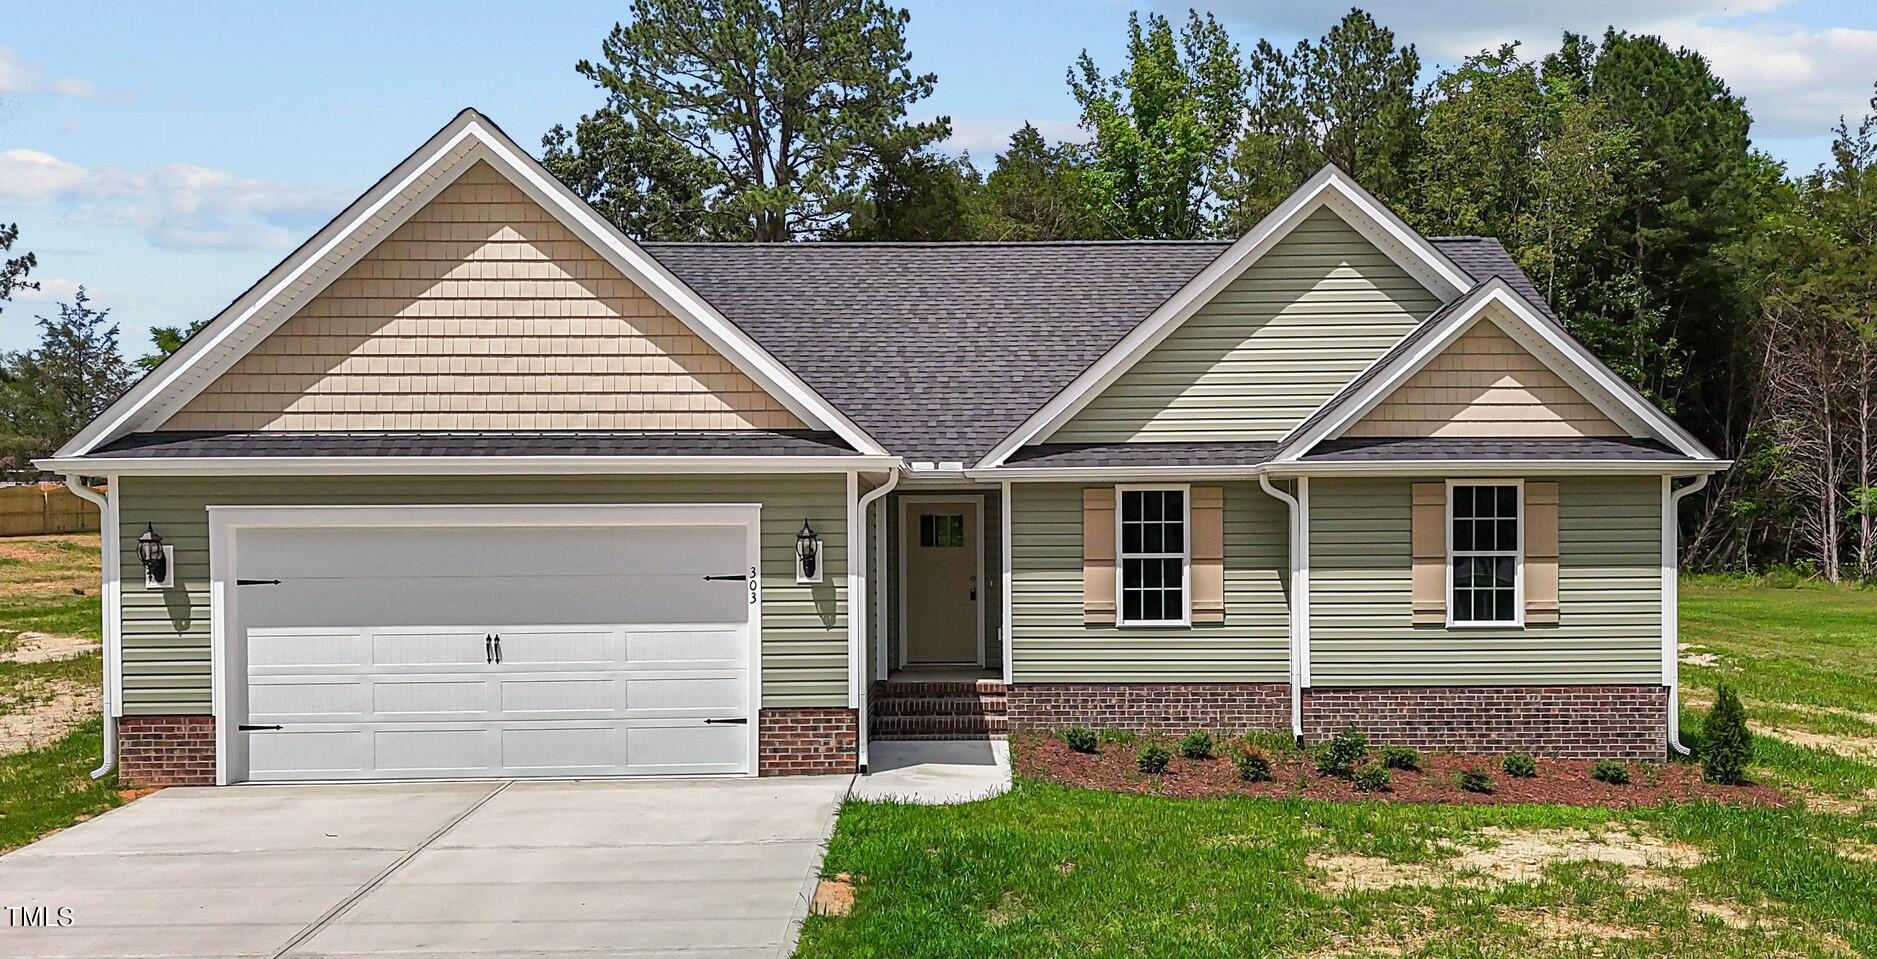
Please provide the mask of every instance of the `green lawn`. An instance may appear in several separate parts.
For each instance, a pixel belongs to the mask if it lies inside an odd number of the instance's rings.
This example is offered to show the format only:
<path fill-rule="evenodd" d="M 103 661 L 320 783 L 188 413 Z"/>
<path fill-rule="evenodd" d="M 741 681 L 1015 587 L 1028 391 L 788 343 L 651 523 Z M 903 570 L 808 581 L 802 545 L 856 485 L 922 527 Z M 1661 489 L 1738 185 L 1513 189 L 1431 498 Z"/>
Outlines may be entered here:
<path fill-rule="evenodd" d="M 845 805 L 823 871 L 859 876 L 857 906 L 847 917 L 810 917 L 799 957 L 1078 956 L 1686 956 L 1726 957 L 1877 955 L 1877 762 L 1856 752 L 1877 742 L 1877 591 L 1809 586 L 1788 590 L 1706 578 L 1685 588 L 1683 640 L 1703 665 L 1684 664 L 1683 697 L 1705 708 L 1717 681 L 1734 685 L 1758 728 L 1786 739 L 1760 737 L 1755 777 L 1788 788 L 1798 799 L 1788 810 L 1692 805 L 1623 812 L 1551 806 L 1453 807 L 1241 799 L 1191 800 L 1109 795 L 1026 781 L 996 800 L 956 807 L 911 807 L 859 802 Z M 1685 711 L 1687 738 L 1698 741 L 1701 710 Z"/>

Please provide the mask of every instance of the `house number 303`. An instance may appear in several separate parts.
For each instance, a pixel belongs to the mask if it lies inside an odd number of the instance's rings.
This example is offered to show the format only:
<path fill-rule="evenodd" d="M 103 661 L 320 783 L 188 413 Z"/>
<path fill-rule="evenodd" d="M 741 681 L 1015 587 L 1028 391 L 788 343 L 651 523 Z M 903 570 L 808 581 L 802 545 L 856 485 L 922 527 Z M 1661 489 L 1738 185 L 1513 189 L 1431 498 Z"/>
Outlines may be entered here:
<path fill-rule="evenodd" d="M 752 566 L 749 571 L 748 582 L 750 596 L 749 601 L 749 605 L 756 605 L 758 598 L 758 577 L 756 567 Z"/>

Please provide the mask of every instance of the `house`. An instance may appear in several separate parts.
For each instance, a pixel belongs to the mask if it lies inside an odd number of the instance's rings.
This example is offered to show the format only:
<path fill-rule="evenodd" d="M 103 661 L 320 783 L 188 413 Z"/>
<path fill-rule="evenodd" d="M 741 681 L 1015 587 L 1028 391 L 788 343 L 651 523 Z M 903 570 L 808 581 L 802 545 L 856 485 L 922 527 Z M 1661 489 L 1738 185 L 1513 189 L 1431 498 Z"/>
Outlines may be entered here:
<path fill-rule="evenodd" d="M 1063 726 L 1288 730 L 1307 740 L 1353 725 L 1393 744 L 1659 758 L 1676 744 L 1676 502 L 1726 465 L 1574 341 L 1496 240 L 1418 235 L 1338 169 L 1324 169 L 1238 241 L 1006 244 L 634 244 L 601 219 L 483 116 L 467 109 L 239 298 L 41 467 L 110 481 L 104 501 L 108 707 L 126 780 L 177 783 L 527 775 L 774 774 L 864 769 L 873 737 L 978 736 Z"/>

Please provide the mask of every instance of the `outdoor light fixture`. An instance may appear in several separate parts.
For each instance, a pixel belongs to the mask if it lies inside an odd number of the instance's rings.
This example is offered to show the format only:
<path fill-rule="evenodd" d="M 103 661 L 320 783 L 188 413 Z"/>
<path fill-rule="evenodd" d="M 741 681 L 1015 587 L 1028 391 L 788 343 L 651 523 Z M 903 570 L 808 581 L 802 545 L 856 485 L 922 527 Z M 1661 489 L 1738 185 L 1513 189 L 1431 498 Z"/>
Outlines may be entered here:
<path fill-rule="evenodd" d="M 820 556 L 822 544 L 818 535 L 806 518 L 803 525 L 796 538 L 796 580 L 798 584 L 820 583 L 822 579 Z"/>
<path fill-rule="evenodd" d="M 172 585 L 171 567 L 174 547 L 163 543 L 161 536 L 154 531 L 152 524 L 146 522 L 146 531 L 138 537 L 137 546 L 138 558 L 145 571 L 145 588 L 165 588 Z"/>

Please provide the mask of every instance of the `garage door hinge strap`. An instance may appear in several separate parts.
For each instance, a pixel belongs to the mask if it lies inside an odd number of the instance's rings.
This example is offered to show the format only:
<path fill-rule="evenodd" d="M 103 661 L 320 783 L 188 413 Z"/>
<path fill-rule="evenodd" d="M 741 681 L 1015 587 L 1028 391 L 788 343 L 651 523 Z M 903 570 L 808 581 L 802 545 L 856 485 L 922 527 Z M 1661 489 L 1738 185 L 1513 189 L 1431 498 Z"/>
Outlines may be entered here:
<path fill-rule="evenodd" d="M 237 586 L 258 585 L 281 585 L 280 579 L 238 579 L 234 582 Z"/>
<path fill-rule="evenodd" d="M 722 575 L 705 575 L 701 578 L 706 581 L 747 581 L 748 577 L 747 574 L 724 574 Z"/>
<path fill-rule="evenodd" d="M 747 724 L 749 720 L 745 717 L 738 717 L 736 718 L 708 718 L 703 721 L 707 724 Z"/>
<path fill-rule="evenodd" d="M 275 730 L 281 730 L 285 727 L 277 724 L 273 725 L 255 724 L 239 724 L 237 728 L 240 731 Z"/>

